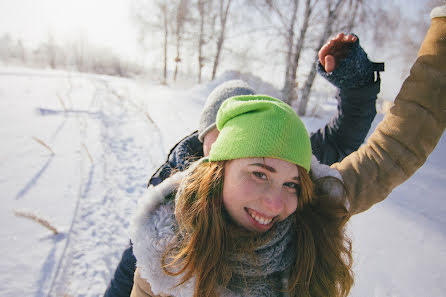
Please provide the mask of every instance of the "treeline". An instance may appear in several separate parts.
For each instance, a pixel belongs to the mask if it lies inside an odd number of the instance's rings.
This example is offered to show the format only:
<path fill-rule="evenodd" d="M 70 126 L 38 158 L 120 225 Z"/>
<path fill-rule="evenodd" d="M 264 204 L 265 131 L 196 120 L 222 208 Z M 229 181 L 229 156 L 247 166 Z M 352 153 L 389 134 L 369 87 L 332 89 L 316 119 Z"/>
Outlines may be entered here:
<path fill-rule="evenodd" d="M 63 46 L 56 43 L 52 35 L 48 34 L 47 40 L 44 41 L 34 49 L 24 46 L 22 40 L 13 39 L 8 33 L 0 37 L 0 61 L 6 65 L 25 65 L 29 67 L 42 68 L 60 69 L 117 76 L 126 77 L 133 77 L 142 74 L 144 70 L 141 65 L 129 61 L 124 58 L 112 53 L 110 49 L 97 47 L 88 43 L 87 39 L 81 38 Z"/>
<path fill-rule="evenodd" d="M 140 43 L 148 53 L 156 52 L 160 58 L 163 82 L 176 81 L 178 72 L 187 65 L 194 65 L 197 83 L 203 80 L 205 67 L 209 75 L 208 79 L 214 79 L 224 59 L 226 64 L 236 61 L 238 70 L 247 70 L 255 73 L 255 68 L 274 67 L 281 67 L 282 87 L 282 98 L 290 104 L 298 100 L 298 111 L 301 115 L 305 114 L 310 92 L 316 75 L 317 51 L 334 34 L 338 32 L 362 32 L 362 37 L 370 38 L 378 45 L 400 41 L 409 44 L 408 39 L 421 38 L 410 34 L 397 33 L 404 18 L 396 1 L 386 0 L 367 1 L 363 0 L 170 0 L 133 0 L 131 9 L 134 22 L 139 29 Z M 416 49 L 408 49 L 404 45 L 405 51 L 416 54 Z M 420 14 L 419 22 L 427 23 Z M 437 1 L 430 1 L 429 6 L 434 6 Z M 416 46 L 419 42 L 411 42 Z"/>
<path fill-rule="evenodd" d="M 45 67 L 128 77 L 157 73 L 160 68 L 159 76 L 164 84 L 176 81 L 180 73 L 200 83 L 205 80 L 212 80 L 225 69 L 247 72 L 264 77 L 266 72 L 271 76 L 265 79 L 280 84 L 283 100 L 297 107 L 300 115 L 305 114 L 312 87 L 316 77 L 317 51 L 336 32 L 357 33 L 363 45 L 364 40 L 372 42 L 374 48 L 367 47 L 368 54 L 373 56 L 373 50 L 380 53 L 375 55 L 387 62 L 398 60 L 401 65 L 411 65 L 429 23 L 427 15 L 431 8 L 437 6 L 443 0 L 426 0 L 425 9 L 414 16 L 404 16 L 399 6 L 403 2 L 395 0 L 185 0 L 129 0 L 132 20 L 139 33 L 138 43 L 146 56 L 140 60 L 145 61 L 151 58 L 151 65 L 132 62 L 115 54 L 109 49 L 95 47 L 82 37 L 64 46 L 57 44 L 51 34 L 35 49 L 26 48 L 20 40 L 14 40 L 8 35 L 0 36 L 0 62 L 7 64 L 21 64 L 40 68 Z M 409 69 L 402 69 L 401 73 L 405 73 Z"/>

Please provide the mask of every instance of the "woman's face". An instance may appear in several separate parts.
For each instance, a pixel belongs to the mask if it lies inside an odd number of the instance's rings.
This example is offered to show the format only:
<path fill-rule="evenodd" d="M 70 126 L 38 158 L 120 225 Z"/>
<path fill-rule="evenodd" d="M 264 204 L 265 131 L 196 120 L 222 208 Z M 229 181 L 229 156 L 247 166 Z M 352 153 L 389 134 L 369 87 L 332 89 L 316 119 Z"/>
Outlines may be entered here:
<path fill-rule="evenodd" d="M 299 186 L 298 170 L 296 165 L 286 161 L 272 158 L 245 158 L 228 161 L 225 166 L 223 193 L 223 199 L 224 205 L 228 213 L 234 222 L 243 227 L 251 231 L 258 232 L 265 232 L 269 230 L 275 222 L 283 220 L 295 211 L 297 207 L 297 194 Z"/>

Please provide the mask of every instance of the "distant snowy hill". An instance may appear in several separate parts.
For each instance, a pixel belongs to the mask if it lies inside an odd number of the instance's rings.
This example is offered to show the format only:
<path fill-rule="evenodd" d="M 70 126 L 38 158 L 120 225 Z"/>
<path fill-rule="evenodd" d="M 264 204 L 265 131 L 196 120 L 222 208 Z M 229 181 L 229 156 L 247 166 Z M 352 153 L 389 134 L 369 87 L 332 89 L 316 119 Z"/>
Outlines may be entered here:
<path fill-rule="evenodd" d="M 2 142 L 0 150 L 0 189 L 4 196 L 0 210 L 0 251 L 2 255 L 0 296 L 102 296 L 128 240 L 128 223 L 137 201 L 145 190 L 148 179 L 157 167 L 163 163 L 172 145 L 184 136 L 196 129 L 200 111 L 206 97 L 216 85 L 226 80 L 237 77 L 238 73 L 227 73 L 215 81 L 189 88 L 169 87 L 152 82 L 57 71 L 42 71 L 13 68 L 0 68 L 0 138 Z M 356 282 L 350 296 L 397 297 L 446 296 L 446 201 L 446 137 L 443 137 L 426 164 L 407 182 L 395 190 L 388 199 L 364 213 L 352 218 L 349 228 L 354 245 Z M 333 100 L 321 100 L 323 116 L 303 118 L 311 131 L 323 125 L 334 111 L 337 102 Z M 34 222 L 14 215 L 17 210 L 33 213 L 45 218 L 60 232 L 56 235 Z M 245 75 L 242 77 L 261 93 L 279 96 L 278 90 L 253 76 Z M 374 127 L 383 118 L 378 115 Z"/>

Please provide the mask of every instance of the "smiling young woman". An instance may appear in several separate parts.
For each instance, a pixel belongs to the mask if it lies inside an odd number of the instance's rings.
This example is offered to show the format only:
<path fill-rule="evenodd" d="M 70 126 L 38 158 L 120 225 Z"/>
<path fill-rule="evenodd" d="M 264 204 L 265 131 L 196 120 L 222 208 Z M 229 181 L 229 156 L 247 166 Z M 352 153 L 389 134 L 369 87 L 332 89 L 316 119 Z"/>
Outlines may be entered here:
<path fill-rule="evenodd" d="M 300 296 L 306 292 L 316 296 L 346 294 L 350 289 L 352 282 L 350 240 L 345 236 L 344 228 L 350 214 L 341 202 L 318 195 L 318 178 L 313 182 L 308 173 L 311 160 L 311 148 L 307 131 L 294 111 L 280 100 L 265 96 L 237 96 L 229 99 L 223 104 L 217 117 L 217 123 L 220 133 L 210 152 L 209 158 L 203 159 L 186 172 L 175 195 L 175 203 L 166 203 L 170 213 L 174 213 L 174 233 L 162 253 L 161 267 L 163 272 L 179 281 L 174 285 L 179 288 L 193 282 L 193 296 L 213 296 L 224 295 L 226 291 L 243 296 L 282 296 L 285 291 L 292 296 Z M 164 230 L 166 226 L 157 225 L 157 230 Z M 140 244 L 136 239 L 135 248 Z"/>
<path fill-rule="evenodd" d="M 260 286 L 255 279 L 258 275 L 253 272 L 255 268 L 264 267 L 263 276 L 269 278 L 256 278 L 263 283 L 262 290 L 288 291 L 291 296 L 300 296 L 311 287 L 313 292 L 321 292 L 311 296 L 335 296 L 342 291 L 341 295 L 347 294 L 353 282 L 351 270 L 352 259 L 350 242 L 344 233 L 344 228 L 349 216 L 344 206 L 324 197 L 317 197 L 313 192 L 313 184 L 306 170 L 301 167 L 282 160 L 270 158 L 246 158 L 228 161 L 203 162 L 181 183 L 187 185 L 177 195 L 175 212 L 179 227 L 180 241 L 173 244 L 163 256 L 163 269 L 168 275 L 175 276 L 181 275 L 181 284 L 193 277 L 196 279 L 195 296 L 216 296 L 217 285 L 245 295 L 247 286 Z M 271 265 L 271 258 L 286 259 L 286 266 L 290 272 L 288 287 L 282 287 L 281 273 L 284 267 L 279 265 Z M 242 265 L 236 264 L 242 254 L 246 257 Z M 287 252 L 288 257 L 280 257 Z M 261 234 L 270 231 L 267 236 Z M 314 203 L 313 198 L 319 201 Z"/>

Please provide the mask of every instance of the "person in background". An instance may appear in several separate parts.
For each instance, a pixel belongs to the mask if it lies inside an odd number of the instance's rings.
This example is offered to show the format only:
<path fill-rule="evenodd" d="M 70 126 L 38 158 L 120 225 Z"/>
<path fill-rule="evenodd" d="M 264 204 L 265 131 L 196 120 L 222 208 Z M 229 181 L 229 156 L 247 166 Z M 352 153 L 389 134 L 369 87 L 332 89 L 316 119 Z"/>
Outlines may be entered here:
<path fill-rule="evenodd" d="M 347 296 L 353 284 L 351 241 L 346 237 L 345 226 L 351 215 L 361 212 L 387 197 L 393 189 L 404 182 L 422 166 L 439 141 L 446 127 L 446 4 L 431 12 L 432 23 L 420 49 L 417 59 L 395 100 L 395 106 L 389 111 L 365 144 L 340 162 L 329 167 L 312 158 L 310 139 L 304 125 L 292 108 L 280 100 L 264 95 L 245 95 L 232 97 L 224 101 L 217 114 L 218 137 L 212 146 L 208 156 L 194 162 L 184 171 L 175 173 L 156 187 L 150 187 L 138 204 L 137 210 L 131 221 L 131 237 L 137 262 L 131 297 L 156 296 L 235 296 L 310 296 L 314 297 Z"/>
<path fill-rule="evenodd" d="M 346 156 L 359 148 L 364 141 L 376 113 L 376 101 L 380 88 L 380 82 L 379 71 L 383 70 L 383 63 L 374 63 L 370 61 L 362 48 L 356 35 L 340 33 L 325 44 L 319 52 L 318 73 L 339 89 L 336 97 L 338 104 L 337 112 L 325 127 L 311 134 L 310 140 L 313 152 L 317 159 L 324 164 L 330 165 L 341 160 Z M 200 117 L 198 130 L 186 137 L 173 147 L 168 156 L 166 163 L 161 166 L 150 179 L 149 186 L 156 186 L 171 175 L 173 171 L 186 169 L 190 163 L 208 155 L 212 145 L 219 133 L 216 127 L 216 115 L 219 108 L 226 99 L 239 95 L 252 95 L 256 93 L 254 89 L 246 83 L 240 80 L 232 80 L 217 86 L 208 97 Z M 131 243 L 124 252 L 104 297 L 129 296 L 132 287 L 136 261 L 134 257 Z"/>

